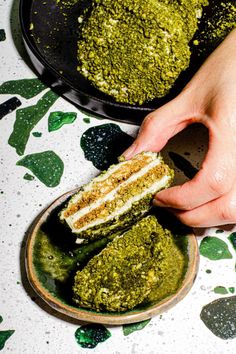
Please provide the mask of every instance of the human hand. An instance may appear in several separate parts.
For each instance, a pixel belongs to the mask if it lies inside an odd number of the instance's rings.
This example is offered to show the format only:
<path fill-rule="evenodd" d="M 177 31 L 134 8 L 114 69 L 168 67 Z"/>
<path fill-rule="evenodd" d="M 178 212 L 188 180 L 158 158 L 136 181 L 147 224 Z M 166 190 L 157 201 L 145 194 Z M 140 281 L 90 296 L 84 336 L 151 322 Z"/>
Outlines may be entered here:
<path fill-rule="evenodd" d="M 141 151 L 160 151 L 172 137 L 189 125 L 196 122 L 204 124 L 209 129 L 209 148 L 200 170 L 193 179 L 179 186 L 175 186 L 160 192 L 155 196 L 154 204 L 158 206 L 167 207 L 184 223 L 193 227 L 205 227 L 236 223 L 236 30 L 233 30 L 225 40 L 209 57 L 182 92 L 173 100 L 150 114 L 146 117 L 134 142 L 129 149 L 125 151 L 124 155 L 127 160 Z"/>

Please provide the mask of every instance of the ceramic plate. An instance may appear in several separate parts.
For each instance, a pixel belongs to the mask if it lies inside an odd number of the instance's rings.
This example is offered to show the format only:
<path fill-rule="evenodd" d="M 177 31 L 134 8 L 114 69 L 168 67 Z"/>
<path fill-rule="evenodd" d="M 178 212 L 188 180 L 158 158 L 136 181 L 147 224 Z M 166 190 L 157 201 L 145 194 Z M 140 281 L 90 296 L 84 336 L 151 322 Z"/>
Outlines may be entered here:
<path fill-rule="evenodd" d="M 114 313 L 98 312 L 76 307 L 72 301 L 72 283 L 76 267 L 86 261 L 96 251 L 105 246 L 104 241 L 98 241 L 89 246 L 78 246 L 75 252 L 71 234 L 65 235 L 70 232 L 59 222 L 58 213 L 70 196 L 79 190 L 77 189 L 65 194 L 53 202 L 37 219 L 29 232 L 28 237 L 26 251 L 26 268 L 29 281 L 34 289 L 43 300 L 56 310 L 73 318 L 89 322 L 117 325 L 121 324 L 132 323 L 145 320 L 168 309 L 178 303 L 188 292 L 192 286 L 197 273 L 198 265 L 198 247 L 196 237 L 169 215 L 166 217 L 165 212 L 159 210 L 157 216 L 159 221 L 164 227 L 168 227 L 179 241 L 178 242 L 186 257 L 186 268 L 184 277 L 177 292 L 155 303 L 149 303 L 142 306 L 140 305 L 131 311 L 127 311 L 123 313 Z"/>

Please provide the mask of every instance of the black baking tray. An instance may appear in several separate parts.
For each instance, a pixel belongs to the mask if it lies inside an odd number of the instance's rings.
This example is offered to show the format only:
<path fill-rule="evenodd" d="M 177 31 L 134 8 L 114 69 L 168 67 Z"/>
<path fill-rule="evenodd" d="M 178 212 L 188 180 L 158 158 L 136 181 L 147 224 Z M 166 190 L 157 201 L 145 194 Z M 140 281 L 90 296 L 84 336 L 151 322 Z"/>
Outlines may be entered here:
<path fill-rule="evenodd" d="M 140 106 L 118 103 L 111 97 L 98 90 L 89 83 L 77 70 L 77 41 L 79 33 L 78 17 L 85 7 L 91 6 L 91 0 L 81 0 L 72 6 L 64 6 L 62 11 L 55 0 L 20 0 L 20 20 L 24 42 L 28 53 L 33 64 L 43 81 L 50 85 L 54 90 L 85 111 L 108 118 L 135 124 L 139 125 L 146 115 L 166 102 L 178 93 L 183 86 L 185 80 L 179 79 L 171 93 L 162 99 L 157 99 Z"/>

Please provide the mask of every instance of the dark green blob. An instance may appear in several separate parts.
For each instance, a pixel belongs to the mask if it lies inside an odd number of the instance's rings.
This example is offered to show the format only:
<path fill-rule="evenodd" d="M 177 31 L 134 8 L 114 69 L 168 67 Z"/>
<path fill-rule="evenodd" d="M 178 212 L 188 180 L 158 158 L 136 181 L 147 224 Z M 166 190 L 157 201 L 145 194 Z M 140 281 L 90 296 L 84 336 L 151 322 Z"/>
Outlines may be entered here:
<path fill-rule="evenodd" d="M 23 177 L 23 179 L 30 181 L 34 180 L 35 178 L 35 177 L 28 173 L 26 173 Z"/>
<path fill-rule="evenodd" d="M 131 324 L 127 324 L 123 325 L 123 333 L 126 337 L 127 336 L 132 333 L 138 330 L 142 330 L 143 328 L 147 326 L 147 325 L 151 320 L 152 319 L 147 319 L 149 320 L 146 320 L 139 322 Z"/>
<path fill-rule="evenodd" d="M 228 238 L 232 245 L 235 251 L 236 251 L 236 232 L 234 232 L 230 234 Z"/>
<path fill-rule="evenodd" d="M 77 117 L 77 113 L 73 112 L 66 112 L 56 111 L 58 112 L 54 112 L 50 113 L 48 120 L 48 131 L 51 132 L 59 129 L 65 124 L 70 124 L 74 122 Z"/>
<path fill-rule="evenodd" d="M 43 183 L 48 187 L 56 187 L 60 182 L 61 177 L 63 173 L 64 167 L 64 163 L 57 154 L 52 151 L 46 151 L 39 153 L 31 154 L 26 156 L 17 162 L 17 166 L 23 166 L 27 168 Z"/>
<path fill-rule="evenodd" d="M 211 237 L 207 236 L 201 241 L 200 248 L 200 254 L 205 257 L 211 260 L 214 260 L 229 259 L 233 257 L 229 251 L 227 244 L 222 240 L 216 237 Z"/>
<path fill-rule="evenodd" d="M 173 152 L 169 152 L 169 155 L 172 160 L 173 161 L 175 166 L 182 171 L 187 178 L 191 179 L 195 176 L 198 171 L 189 161 L 182 156 L 177 153 Z"/>
<path fill-rule="evenodd" d="M 31 132 L 38 122 L 42 119 L 49 109 L 57 99 L 59 96 L 52 91 L 48 91 L 35 105 L 20 109 L 16 110 L 16 118 L 12 134 L 10 136 L 8 142 L 11 146 L 15 148 L 18 155 L 23 155 Z"/>
<path fill-rule="evenodd" d="M 209 269 L 207 269 L 206 272 L 207 274 L 211 274 L 213 272 Z"/>
<path fill-rule="evenodd" d="M 90 123 L 90 118 L 83 118 L 83 121 L 88 124 Z"/>
<path fill-rule="evenodd" d="M 90 324 L 79 327 L 76 331 L 75 334 L 76 342 L 83 348 L 95 348 L 98 344 L 107 340 L 111 335 L 110 331 L 106 329 L 103 325 L 99 324 Z"/>
<path fill-rule="evenodd" d="M 4 322 L 3 321 L 3 318 L 0 314 L 0 323 Z"/>
<path fill-rule="evenodd" d="M 216 229 L 216 234 L 219 234 L 224 232 L 224 230 L 218 229 L 217 231 Z"/>
<path fill-rule="evenodd" d="M 228 289 L 230 293 L 235 293 L 235 288 L 233 287 L 229 287 Z"/>
<path fill-rule="evenodd" d="M 216 287 L 215 287 L 213 291 L 214 291 L 214 293 L 218 294 L 222 294 L 223 295 L 228 293 L 227 289 L 223 286 L 218 286 Z"/>
<path fill-rule="evenodd" d="M 42 133 L 40 132 L 34 132 L 31 134 L 35 137 L 41 137 L 42 135 Z"/>
<path fill-rule="evenodd" d="M 0 94 L 17 94 L 27 99 L 29 99 L 35 96 L 47 88 L 39 79 L 35 78 L 36 79 L 24 79 L 7 81 L 0 85 Z"/>
<path fill-rule="evenodd" d="M 218 299 L 210 303 L 203 307 L 200 316 L 202 320 L 209 330 L 211 330 L 213 334 L 223 339 L 232 339 L 236 337 L 236 295 L 231 297 L 226 297 Z"/>
<path fill-rule="evenodd" d="M 112 164 L 117 162 L 117 157 L 119 156 L 130 146 L 134 139 L 129 135 L 123 132 L 118 125 L 111 123 L 105 124 L 95 127 L 90 128 L 82 135 L 81 140 L 81 147 L 84 152 L 85 158 L 92 162 L 94 166 L 98 169 L 103 170 L 108 168 Z"/>
<path fill-rule="evenodd" d="M 3 41 L 7 40 L 6 39 L 6 34 L 4 29 L 0 29 L 0 42 Z"/>
<path fill-rule="evenodd" d="M 4 348 L 5 344 L 5 343 L 9 338 L 15 331 L 13 330 L 8 330 L 4 331 L 0 331 L 0 350 L 2 350 Z"/>

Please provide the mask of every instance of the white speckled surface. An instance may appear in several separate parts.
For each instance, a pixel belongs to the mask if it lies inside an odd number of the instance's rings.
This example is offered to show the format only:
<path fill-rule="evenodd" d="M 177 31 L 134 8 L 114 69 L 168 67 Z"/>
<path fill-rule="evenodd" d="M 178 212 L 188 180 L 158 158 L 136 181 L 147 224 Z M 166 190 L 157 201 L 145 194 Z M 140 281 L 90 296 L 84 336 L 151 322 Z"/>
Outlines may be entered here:
<path fill-rule="evenodd" d="M 63 193 L 88 181 L 99 172 L 90 161 L 86 160 L 80 145 L 80 136 L 90 127 L 112 122 L 90 118 L 90 124 L 83 122 L 85 115 L 60 97 L 49 111 L 68 111 L 77 112 L 78 116 L 73 124 L 65 125 L 57 131 L 49 133 L 47 129 L 48 114 L 39 122 L 33 131 L 42 132 L 42 137 L 36 138 L 31 135 L 26 148 L 25 154 L 47 150 L 52 150 L 60 156 L 66 166 L 60 184 L 54 188 L 48 188 L 36 178 L 31 182 L 22 178 L 27 171 L 24 167 L 15 166 L 20 157 L 8 143 L 15 119 L 15 111 L 0 120 L 0 202 L 1 206 L 0 241 L 0 315 L 4 318 L 0 326 L 0 331 L 14 329 L 14 333 L 6 342 L 3 352 L 35 354 L 73 353 L 130 354 L 185 353 L 192 354 L 235 353 L 235 340 L 223 340 L 213 335 L 200 319 L 200 314 L 202 307 L 217 298 L 225 296 L 214 293 L 213 288 L 220 285 L 227 287 L 236 287 L 236 276 L 235 269 L 236 253 L 226 236 L 233 231 L 229 229 L 216 236 L 226 241 L 233 256 L 231 259 L 211 261 L 201 256 L 198 276 L 191 291 L 183 301 L 162 316 L 155 317 L 143 330 L 135 332 L 126 337 L 122 334 L 122 327 L 108 328 L 112 335 L 106 342 L 100 344 L 94 349 L 83 349 L 76 342 L 74 334 L 80 324 L 55 313 L 36 296 L 30 288 L 25 278 L 24 267 L 24 235 L 30 224 L 42 209 Z M 0 0 L 0 29 L 5 29 L 7 40 L 0 42 L 0 84 L 7 80 L 32 78 L 36 76 L 24 60 L 25 54 L 22 46 L 19 26 L 16 18 L 18 2 Z M 183 154 L 190 151 L 188 158 L 198 168 L 207 148 L 207 131 L 200 127 L 191 127 L 169 143 L 164 152 L 165 157 L 170 150 Z M 137 127 L 125 124 L 117 123 L 123 130 L 134 137 L 137 132 Z M 23 102 L 21 108 L 33 104 L 41 97 L 43 93 L 29 100 L 16 96 Z M 199 230 L 199 242 L 204 235 L 215 235 L 216 229 Z M 176 171 L 176 182 L 182 182 L 185 178 L 181 171 Z M 0 95 L 0 104 L 4 102 L 14 95 Z M 207 274 L 205 269 L 211 269 L 212 273 Z"/>

